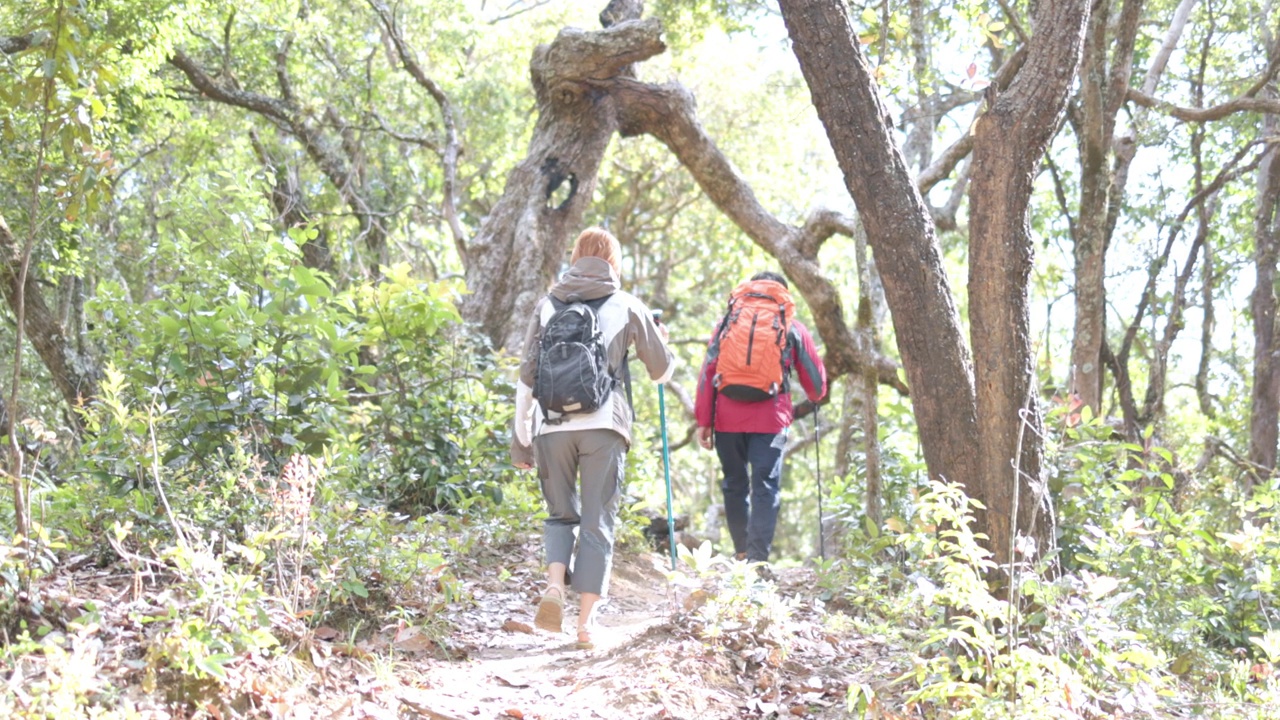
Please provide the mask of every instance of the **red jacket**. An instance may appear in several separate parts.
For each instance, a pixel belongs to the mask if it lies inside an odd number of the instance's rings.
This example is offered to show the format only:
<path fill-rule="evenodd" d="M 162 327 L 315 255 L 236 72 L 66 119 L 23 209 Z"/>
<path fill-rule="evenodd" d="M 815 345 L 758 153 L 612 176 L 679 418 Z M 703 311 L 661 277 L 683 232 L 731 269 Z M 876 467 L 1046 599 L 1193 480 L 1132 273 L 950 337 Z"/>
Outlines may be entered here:
<path fill-rule="evenodd" d="M 714 430 L 721 432 L 747 432 L 776 434 L 788 427 L 794 418 L 794 409 L 789 392 L 782 392 L 770 401 L 751 402 L 735 400 L 716 393 L 712 381 L 716 371 L 716 361 L 708 357 L 704 362 L 699 378 L 695 410 L 696 422 L 699 427 L 710 427 L 712 423 L 712 403 L 715 399 Z M 826 372 L 811 335 L 805 326 L 798 320 L 793 320 L 789 331 L 791 355 L 788 365 L 788 377 L 794 369 L 806 396 L 815 403 L 825 396 L 827 389 Z"/>

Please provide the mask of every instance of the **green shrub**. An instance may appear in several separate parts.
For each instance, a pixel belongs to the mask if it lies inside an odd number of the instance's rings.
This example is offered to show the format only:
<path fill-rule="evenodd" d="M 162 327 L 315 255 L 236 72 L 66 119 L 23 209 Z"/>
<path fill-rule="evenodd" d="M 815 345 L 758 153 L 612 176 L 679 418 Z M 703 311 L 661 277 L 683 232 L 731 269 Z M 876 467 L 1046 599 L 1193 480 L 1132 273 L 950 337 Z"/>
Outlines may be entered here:
<path fill-rule="evenodd" d="M 121 491 L 143 486 L 153 458 L 174 471 L 178 483 L 207 485 L 214 478 L 240 477 L 243 457 L 260 458 L 273 474 L 295 453 L 331 456 L 330 471 L 360 497 L 412 514 L 450 507 L 476 492 L 500 498 L 500 483 L 512 471 L 504 456 L 511 413 L 510 362 L 497 359 L 482 340 L 462 329 L 453 300 L 458 291 L 452 284 L 415 281 L 404 264 L 385 268 L 383 279 L 335 293 L 323 273 L 301 266 L 295 242 L 278 238 L 264 256 L 242 266 L 229 259 L 221 275 L 204 265 L 166 288 L 164 299 L 138 304 L 107 288 L 95 309 L 116 341 L 121 360 L 108 376 L 100 396 L 85 414 L 91 437 L 84 449 L 83 470 Z M 229 494 L 214 487 L 220 502 L 234 503 Z"/>

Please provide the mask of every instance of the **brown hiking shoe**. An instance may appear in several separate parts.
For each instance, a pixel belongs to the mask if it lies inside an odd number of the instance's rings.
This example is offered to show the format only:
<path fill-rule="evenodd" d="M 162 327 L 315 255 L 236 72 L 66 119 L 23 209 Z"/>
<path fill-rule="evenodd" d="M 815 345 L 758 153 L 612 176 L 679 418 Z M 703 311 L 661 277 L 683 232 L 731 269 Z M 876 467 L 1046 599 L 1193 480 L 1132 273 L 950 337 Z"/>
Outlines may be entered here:
<path fill-rule="evenodd" d="M 535 618 L 535 626 L 543 630 L 556 633 L 562 632 L 563 618 L 564 592 L 562 588 L 552 586 L 545 591 L 540 600 Z"/>

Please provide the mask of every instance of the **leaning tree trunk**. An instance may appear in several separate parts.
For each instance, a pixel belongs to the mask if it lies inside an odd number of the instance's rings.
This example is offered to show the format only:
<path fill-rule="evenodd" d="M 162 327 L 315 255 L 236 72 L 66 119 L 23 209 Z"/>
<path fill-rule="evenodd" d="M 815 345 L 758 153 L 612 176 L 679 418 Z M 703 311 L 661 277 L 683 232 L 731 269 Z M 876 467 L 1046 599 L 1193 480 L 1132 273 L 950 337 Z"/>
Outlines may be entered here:
<path fill-rule="evenodd" d="M 979 497 L 986 506 L 985 524 L 978 529 L 987 534 L 998 562 L 1005 566 L 1012 558 L 1013 533 L 1034 538 L 1039 554 L 1048 551 L 1053 541 L 1049 500 L 1041 474 L 1043 440 L 1030 327 L 1029 284 L 1034 258 L 1027 213 L 1037 168 L 1057 129 L 1080 59 L 1089 0 L 1040 0 L 1024 64 L 1009 87 L 998 95 L 976 125 L 970 184 L 969 296 L 982 486 Z"/>
<path fill-rule="evenodd" d="M 892 135 L 892 129 L 842 0 L 780 0 L 783 16 L 814 103 L 862 219 L 881 275 L 909 385 L 924 455 L 931 476 L 959 483 L 974 497 L 980 492 L 978 456 L 973 451 L 977 438 L 974 393 L 970 362 L 954 301 L 942 263 L 941 251 L 930 215 Z"/>
<path fill-rule="evenodd" d="M 1277 271 L 1277 256 L 1280 250 L 1280 151 L 1273 145 L 1258 168 L 1257 200 L 1254 221 L 1256 283 L 1251 300 L 1254 335 L 1254 379 L 1251 395 L 1249 459 L 1255 469 L 1249 479 L 1250 484 L 1260 483 L 1274 473 L 1277 460 L 1277 446 L 1280 428 L 1280 349 L 1277 345 L 1276 319 L 1277 301 L 1275 286 Z M 1275 115 L 1264 115 L 1262 136 L 1274 136 L 1280 128 L 1280 119 Z"/>
<path fill-rule="evenodd" d="M 495 345 L 515 350 L 521 342 L 523 323 L 561 265 L 570 235 L 576 230 L 592 197 L 602 156 L 618 126 L 615 102 L 608 93 L 600 92 L 591 84 L 631 75 L 631 65 L 664 51 L 660 23 L 654 19 L 629 19 L 596 32 L 566 27 L 551 44 L 537 47 L 530 66 L 539 113 L 525 160 L 510 172 L 503 194 L 466 251 L 466 275 L 471 293 L 461 307 L 465 319 L 478 325 Z M 639 18 L 638 2 L 629 9 L 629 18 Z"/>
<path fill-rule="evenodd" d="M 35 273 L 28 273 L 23 296 L 25 335 L 46 367 L 55 386 L 70 408 L 77 408 L 96 395 L 101 373 L 97 360 L 79 349 L 66 334 L 54 310 L 46 304 Z M 0 265 L 0 291 L 16 313 L 22 248 L 0 215 L 0 256 L 4 257 Z M 78 428 L 79 416 L 73 411 L 68 415 Z M 10 412 L 17 412 L 17 408 L 10 408 Z"/>

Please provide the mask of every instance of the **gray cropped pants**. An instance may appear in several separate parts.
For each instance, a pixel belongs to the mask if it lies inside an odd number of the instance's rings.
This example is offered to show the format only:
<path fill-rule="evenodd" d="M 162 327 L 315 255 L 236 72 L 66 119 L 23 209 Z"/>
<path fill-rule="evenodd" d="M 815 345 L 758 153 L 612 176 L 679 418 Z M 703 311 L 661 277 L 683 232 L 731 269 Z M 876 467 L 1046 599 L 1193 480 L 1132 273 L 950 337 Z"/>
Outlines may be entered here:
<path fill-rule="evenodd" d="M 575 530 L 576 534 L 576 559 L 573 563 L 571 587 L 581 593 L 607 594 L 615 535 L 614 531 L 623 480 L 627 444 L 623 436 L 612 430 L 593 429 L 544 433 L 535 438 L 538 473 L 548 513 L 544 526 L 545 562 L 569 565 L 575 554 Z"/>

